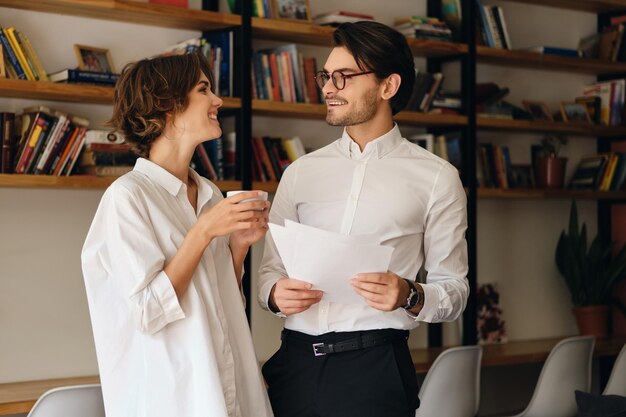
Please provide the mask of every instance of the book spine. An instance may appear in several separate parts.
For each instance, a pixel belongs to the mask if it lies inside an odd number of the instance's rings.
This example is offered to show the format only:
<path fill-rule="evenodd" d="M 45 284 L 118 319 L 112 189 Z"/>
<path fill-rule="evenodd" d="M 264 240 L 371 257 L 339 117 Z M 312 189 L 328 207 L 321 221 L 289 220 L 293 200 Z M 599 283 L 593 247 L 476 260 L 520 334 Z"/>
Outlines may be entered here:
<path fill-rule="evenodd" d="M 5 35 L 14 51 L 20 65 L 26 76 L 26 79 L 32 81 L 37 81 L 33 73 L 32 73 L 21 48 L 20 48 L 14 33 L 14 27 L 10 27 L 5 29 L 4 28 Z"/>
<path fill-rule="evenodd" d="M 23 33 L 15 31 L 26 49 L 27 53 L 27 57 L 29 57 L 34 65 L 39 79 L 39 81 L 48 81 L 48 77 L 46 72 L 43 67 L 38 57 L 27 36 Z"/>
<path fill-rule="evenodd" d="M 15 114 L 6 112 L 1 114 L 2 142 L 2 153 L 0 163 L 1 173 L 11 173 L 13 169 L 14 140 L 15 118 Z"/>
<path fill-rule="evenodd" d="M 27 79 L 27 77 L 19 62 L 17 57 L 11 46 L 8 39 L 5 34 L 3 29 L 0 26 L 0 42 L 4 48 L 8 61 L 15 72 L 18 79 Z"/>

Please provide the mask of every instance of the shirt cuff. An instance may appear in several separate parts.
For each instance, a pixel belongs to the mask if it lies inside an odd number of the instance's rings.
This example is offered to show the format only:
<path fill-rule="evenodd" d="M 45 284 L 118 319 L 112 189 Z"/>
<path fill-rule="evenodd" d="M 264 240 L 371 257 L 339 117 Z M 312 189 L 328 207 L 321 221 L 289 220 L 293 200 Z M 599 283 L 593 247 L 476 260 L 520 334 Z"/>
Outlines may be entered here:
<path fill-rule="evenodd" d="M 424 292 L 424 304 L 417 316 L 410 314 L 410 317 L 417 321 L 421 321 L 431 323 L 434 319 L 438 310 L 439 302 L 439 294 L 437 288 L 431 284 L 420 284 Z"/>
<path fill-rule="evenodd" d="M 259 300 L 263 308 L 277 316 L 283 318 L 288 317 L 280 311 L 276 312 L 272 311 L 269 305 L 269 299 L 271 291 L 273 287 L 280 278 L 273 278 L 266 281 L 259 291 Z"/>
<path fill-rule="evenodd" d="M 151 334 L 155 333 L 167 325 L 172 322 L 185 318 L 185 314 L 181 307 L 177 296 L 170 279 L 163 270 L 150 282 L 150 290 L 153 294 L 158 304 L 153 304 L 154 308 L 149 305 L 144 306 L 144 322 L 142 326 L 144 330 Z"/>

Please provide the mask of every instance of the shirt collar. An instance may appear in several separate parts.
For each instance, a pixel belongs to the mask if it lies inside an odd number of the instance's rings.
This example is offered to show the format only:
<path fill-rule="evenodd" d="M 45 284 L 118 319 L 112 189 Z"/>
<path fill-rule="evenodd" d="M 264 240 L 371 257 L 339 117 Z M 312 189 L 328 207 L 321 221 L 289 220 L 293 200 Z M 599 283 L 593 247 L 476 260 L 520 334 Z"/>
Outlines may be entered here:
<path fill-rule="evenodd" d="M 168 192 L 176 198 L 185 184 L 179 179 L 159 165 L 145 158 L 138 158 L 134 167 L 134 171 L 142 173 L 149 177 L 155 183 L 161 186 Z M 206 202 L 210 200 L 213 194 L 213 190 L 194 170 L 190 168 L 190 173 L 198 187 L 198 208 L 202 207 Z"/>
<path fill-rule="evenodd" d="M 396 123 L 394 123 L 394 127 L 389 131 L 383 135 L 367 143 L 362 153 L 357 144 L 349 135 L 345 127 L 342 136 L 339 140 L 339 149 L 343 155 L 350 159 L 355 158 L 359 159 L 363 157 L 369 156 L 373 153 L 380 159 L 382 158 L 396 147 L 403 139 Z"/>

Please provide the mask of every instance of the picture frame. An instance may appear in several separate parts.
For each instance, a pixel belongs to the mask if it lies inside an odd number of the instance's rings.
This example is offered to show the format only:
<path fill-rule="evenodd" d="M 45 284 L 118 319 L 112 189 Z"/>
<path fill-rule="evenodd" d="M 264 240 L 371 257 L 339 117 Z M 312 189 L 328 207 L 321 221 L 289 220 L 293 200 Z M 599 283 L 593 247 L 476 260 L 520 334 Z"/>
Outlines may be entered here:
<path fill-rule="evenodd" d="M 560 105 L 562 117 L 564 122 L 571 123 L 578 123 L 591 124 L 592 122 L 589 114 L 587 108 L 587 106 L 581 103 L 571 102 L 561 102 L 561 105 Z"/>
<path fill-rule="evenodd" d="M 583 104 L 587 107 L 587 111 L 591 120 L 595 124 L 601 124 L 600 116 L 601 114 L 601 97 L 594 95 L 592 96 L 580 96 L 575 98 L 575 103 Z"/>
<path fill-rule="evenodd" d="M 293 20 L 312 23 L 312 18 L 309 0 L 272 0 L 274 18 L 281 20 Z"/>
<path fill-rule="evenodd" d="M 549 109 L 546 103 L 541 101 L 535 101 L 523 100 L 523 106 L 530 114 L 533 120 L 554 121 L 552 114 Z"/>
<path fill-rule="evenodd" d="M 115 71 L 109 50 L 104 48 L 75 44 L 74 48 L 78 63 L 78 68 L 81 70 L 86 71 L 110 73 L 115 73 Z"/>
<path fill-rule="evenodd" d="M 510 188 L 523 189 L 529 189 L 534 188 L 534 181 L 533 168 L 531 164 L 511 164 L 510 183 Z"/>

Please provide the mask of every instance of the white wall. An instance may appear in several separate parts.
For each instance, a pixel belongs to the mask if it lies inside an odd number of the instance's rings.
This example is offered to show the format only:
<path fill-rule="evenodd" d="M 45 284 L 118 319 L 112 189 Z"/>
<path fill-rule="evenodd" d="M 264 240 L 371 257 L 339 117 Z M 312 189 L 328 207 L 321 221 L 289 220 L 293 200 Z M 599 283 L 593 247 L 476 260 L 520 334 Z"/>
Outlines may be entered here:
<path fill-rule="evenodd" d="M 102 191 L 0 189 L 0 382 L 95 374 L 97 370 L 79 262 L 80 248 Z M 569 201 L 480 200 L 479 205 L 478 270 L 480 282 L 497 282 L 502 294 L 502 305 L 511 340 L 538 338 L 574 334 L 576 330 L 569 309 L 569 295 L 554 267 L 553 254 L 559 232 L 567 223 Z M 194 32 L 0 8 L 0 25 L 16 27 L 28 35 L 47 70 L 51 72 L 76 65 L 72 45 L 78 43 L 109 48 L 117 69 L 127 62 L 158 52 L 170 44 L 194 36 Z M 595 31 L 595 17 L 589 14 L 502 2 L 514 46 L 549 45 L 575 47 L 579 38 Z M 525 98 L 547 101 L 550 106 L 575 97 L 585 83 L 592 82 L 594 77 L 480 65 L 478 81 L 492 80 L 511 88 L 510 100 L 518 104 Z M 340 130 L 315 121 L 255 118 L 254 134 L 300 135 L 308 146 L 319 147 L 338 137 Z M 267 359 L 279 344 L 278 335 L 283 322 L 258 308 L 254 299 L 252 303 L 252 331 L 260 360 Z M 395 15 L 425 13 L 424 2 L 393 0 L 369 3 L 347 0 L 341 3 L 343 8 L 368 11 L 385 23 L 391 23 Z M 479 140 L 509 145 L 514 163 L 529 162 L 529 144 L 539 141 L 540 136 L 479 132 Z M 94 124 L 106 120 L 111 107 L 81 104 L 47 103 L 55 108 L 90 117 Z M 595 151 L 593 139 L 572 138 L 565 152 L 570 158 L 569 173 L 580 156 Z M 580 216 L 594 234 L 595 230 L 595 202 L 580 202 Z M 0 98 L 0 110 L 15 111 L 41 102 Z M 330 0 L 311 1 L 313 15 L 338 7 Z M 302 46 L 302 50 L 318 58 L 318 64 L 323 65 L 328 49 Z M 425 346 L 425 326 L 412 334 L 411 346 Z M 445 65 L 448 81 L 451 86 L 458 75 L 458 64 Z M 457 339 L 458 326 L 446 326 L 446 342 L 452 345 Z M 256 247 L 253 251 L 253 273 L 263 251 Z M 568 22 L 567 30 L 554 22 Z M 400 126 L 405 133 L 418 130 Z M 417 60 L 418 66 L 424 68 L 424 60 Z M 267 41 L 256 46 L 272 45 Z"/>

